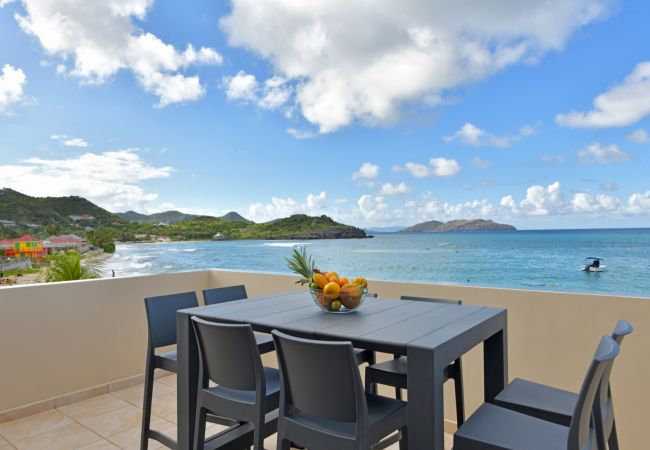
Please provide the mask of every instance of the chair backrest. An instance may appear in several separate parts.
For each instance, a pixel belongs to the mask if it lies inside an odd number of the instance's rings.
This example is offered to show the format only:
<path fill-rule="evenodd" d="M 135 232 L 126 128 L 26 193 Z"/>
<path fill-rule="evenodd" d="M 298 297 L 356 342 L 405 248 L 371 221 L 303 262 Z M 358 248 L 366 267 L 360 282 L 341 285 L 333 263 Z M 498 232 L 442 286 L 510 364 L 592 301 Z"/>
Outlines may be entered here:
<path fill-rule="evenodd" d="M 238 300 L 247 299 L 247 293 L 244 285 L 238 285 L 234 286 L 207 289 L 203 290 L 204 301 L 205 305 L 210 305 L 228 302 Z"/>
<path fill-rule="evenodd" d="M 253 391 L 258 390 L 261 386 L 260 379 L 265 386 L 264 375 L 260 355 L 256 343 L 252 328 L 249 324 L 226 324 L 206 321 L 192 316 L 193 324 L 198 343 L 201 372 L 204 376 L 203 381 L 203 387 L 207 387 L 207 379 L 211 380 L 221 386 L 231 389 Z"/>
<path fill-rule="evenodd" d="M 420 301 L 426 302 L 441 303 L 454 304 L 461 305 L 463 301 L 459 300 L 454 300 L 434 298 L 423 297 L 411 296 L 404 296 L 404 295 L 400 297 L 401 300 L 405 300 Z"/>
<path fill-rule="evenodd" d="M 336 342 L 309 340 L 293 337 L 274 330 L 273 335 L 277 351 L 281 378 L 281 414 L 291 415 L 297 411 L 316 418 L 344 422 L 362 423 L 367 416 L 367 406 L 359 372 L 354 356 L 353 345 L 349 342 Z"/>
<path fill-rule="evenodd" d="M 605 372 L 611 365 L 619 352 L 619 347 L 615 340 L 608 336 L 603 336 L 600 341 L 591 364 L 588 370 L 579 393 L 570 426 L 567 447 L 568 450 L 591 450 L 597 448 L 596 438 L 590 426 L 593 415 L 596 399 L 603 376 Z"/>
<path fill-rule="evenodd" d="M 612 362 L 605 370 L 602 376 L 595 406 L 594 413 L 599 442 L 599 446 L 603 449 L 608 438 L 608 434 L 611 432 L 612 426 L 614 420 L 613 403 L 610 384 L 610 380 L 613 364 Z M 618 321 L 612 334 L 612 339 L 620 346 L 625 336 L 633 332 L 632 324 L 622 319 Z"/>
<path fill-rule="evenodd" d="M 198 300 L 195 291 L 174 294 L 150 297 L 144 299 L 148 325 L 149 341 L 151 349 L 176 344 L 177 340 L 176 333 L 176 311 L 199 306 Z"/>

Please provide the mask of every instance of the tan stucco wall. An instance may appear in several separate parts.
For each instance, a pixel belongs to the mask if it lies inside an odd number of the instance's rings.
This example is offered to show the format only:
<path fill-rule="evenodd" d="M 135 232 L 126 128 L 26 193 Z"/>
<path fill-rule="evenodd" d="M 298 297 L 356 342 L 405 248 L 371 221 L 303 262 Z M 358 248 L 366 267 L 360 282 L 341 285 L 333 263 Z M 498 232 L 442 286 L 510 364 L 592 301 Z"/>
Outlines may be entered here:
<path fill-rule="evenodd" d="M 250 297 L 301 288 L 293 284 L 294 276 L 218 270 L 160 275 L 0 288 L 0 411 L 55 397 L 142 373 L 146 340 L 146 324 L 143 302 L 145 296 L 245 283 Z M 524 377 L 571 390 L 578 388 L 599 336 L 610 332 L 617 318 L 627 318 L 635 327 L 635 333 L 627 339 L 613 374 L 613 383 L 621 443 L 621 448 L 643 450 L 648 448 L 644 427 L 650 418 L 650 392 L 644 382 L 650 373 L 648 346 L 650 342 L 650 298 L 640 298 L 495 289 L 420 283 L 400 283 L 371 281 L 370 289 L 387 298 L 406 294 L 460 299 L 467 303 L 508 308 L 509 319 L 509 356 L 511 377 Z M 482 395 L 482 356 L 478 348 L 464 358 L 468 413 L 481 403 Z M 453 395 L 446 400 L 449 418 L 453 417 Z"/>

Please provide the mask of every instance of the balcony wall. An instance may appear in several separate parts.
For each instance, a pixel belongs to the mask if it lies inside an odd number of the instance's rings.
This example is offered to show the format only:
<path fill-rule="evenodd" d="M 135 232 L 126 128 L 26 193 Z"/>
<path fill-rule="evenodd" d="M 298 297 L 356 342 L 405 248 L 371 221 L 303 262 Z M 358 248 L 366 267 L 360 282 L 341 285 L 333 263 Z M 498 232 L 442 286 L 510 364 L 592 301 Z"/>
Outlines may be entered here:
<path fill-rule="evenodd" d="M 146 322 L 142 298 L 146 296 L 244 283 L 250 296 L 300 289 L 293 282 L 295 278 L 286 275 L 218 270 L 207 270 L 172 274 L 0 288 L 0 412 L 136 376 L 143 372 L 146 341 Z M 626 340 L 613 374 L 613 385 L 622 449 L 647 449 L 644 427 L 650 416 L 650 392 L 645 381 L 650 370 L 650 360 L 647 356 L 650 339 L 650 298 L 603 296 L 429 284 L 371 281 L 371 289 L 384 297 L 396 298 L 404 294 L 460 299 L 466 303 L 508 308 L 510 377 L 522 377 L 577 391 L 599 336 L 610 332 L 617 318 L 628 318 L 635 327 L 635 333 Z M 474 349 L 464 360 L 468 414 L 480 404 L 482 397 L 482 358 L 480 349 Z M 446 392 L 448 405 L 453 406 L 451 392 Z M 451 406 L 447 417 L 454 417 Z"/>

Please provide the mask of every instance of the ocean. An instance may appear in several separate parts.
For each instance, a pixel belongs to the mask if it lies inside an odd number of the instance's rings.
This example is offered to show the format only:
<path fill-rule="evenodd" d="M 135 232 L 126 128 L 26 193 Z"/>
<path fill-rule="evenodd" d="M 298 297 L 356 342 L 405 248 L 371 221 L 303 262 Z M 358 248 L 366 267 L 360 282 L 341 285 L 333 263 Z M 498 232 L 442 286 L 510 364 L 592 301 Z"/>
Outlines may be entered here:
<path fill-rule="evenodd" d="M 605 230 L 557 230 L 539 231 L 403 234 L 397 233 L 378 233 L 371 239 L 292 241 L 258 241 L 181 242 L 153 244 L 119 244 L 114 256 L 104 263 L 105 276 L 110 276 L 114 269 L 117 277 L 212 268 L 289 273 L 284 258 L 289 256 L 294 246 L 306 245 L 322 270 L 332 270 L 349 277 L 364 276 L 371 279 L 434 282 L 478 286 L 627 295 L 650 297 L 650 229 L 609 229 Z M 586 257 L 603 257 L 608 270 L 598 273 L 587 273 L 579 271 Z"/>

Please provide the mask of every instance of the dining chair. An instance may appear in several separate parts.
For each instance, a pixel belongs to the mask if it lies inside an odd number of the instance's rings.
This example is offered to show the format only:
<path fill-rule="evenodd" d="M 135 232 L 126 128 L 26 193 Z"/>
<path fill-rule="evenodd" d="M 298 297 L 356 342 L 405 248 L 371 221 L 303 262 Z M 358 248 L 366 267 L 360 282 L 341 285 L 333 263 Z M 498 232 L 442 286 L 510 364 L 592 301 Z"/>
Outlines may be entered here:
<path fill-rule="evenodd" d="M 407 415 L 407 406 L 405 402 L 364 392 L 351 342 L 334 342 L 311 340 L 293 337 L 274 330 L 272 333 L 276 343 L 280 373 L 281 387 L 278 420 L 277 450 L 289 450 L 291 444 L 305 447 L 311 450 L 363 450 L 384 448 L 394 443 L 401 430 L 400 450 L 408 448 Z"/>
<path fill-rule="evenodd" d="M 516 377 L 503 391 L 496 396 L 493 403 L 499 406 L 555 423 L 566 426 L 570 425 L 573 414 L 578 398 L 578 394 Z M 599 406 L 595 411 L 603 416 L 595 419 L 595 425 L 600 448 L 605 449 L 605 441 L 609 444 L 609 450 L 619 450 L 610 384 L 609 383 L 599 386 L 601 391 L 598 396 Z M 633 331 L 632 325 L 625 320 L 618 320 L 611 337 L 620 347 L 624 338 Z M 609 380 L 610 373 L 606 373 L 604 380 Z M 613 364 L 607 370 L 611 372 Z"/>
<path fill-rule="evenodd" d="M 239 421 L 251 423 L 253 427 L 253 450 L 264 450 L 263 443 L 265 437 L 265 414 L 278 408 L 280 387 L 279 370 L 262 366 L 261 357 L 252 328 L 249 324 L 226 324 L 206 321 L 192 316 L 192 323 L 197 338 L 199 357 L 199 375 L 197 399 L 195 439 L 195 450 L 203 450 L 206 419 L 208 413 L 229 417 Z M 211 387 L 210 380 L 217 385 Z"/>
<path fill-rule="evenodd" d="M 153 396 L 155 369 L 162 369 L 170 372 L 177 373 L 177 350 L 156 353 L 157 349 L 177 344 L 176 329 L 176 312 L 181 309 L 191 308 L 200 306 L 195 292 L 186 292 L 166 295 L 149 297 L 144 299 L 148 330 L 148 340 L 144 387 L 144 395 L 142 412 L 141 435 L 141 450 L 148 450 L 148 439 L 153 439 L 170 448 L 176 448 L 176 442 L 168 436 L 150 428 L 152 400 Z M 236 423 L 231 419 L 211 415 L 208 419 L 210 422 L 229 426 Z"/>
<path fill-rule="evenodd" d="M 366 389 L 376 391 L 376 385 L 381 384 L 391 386 L 395 388 L 395 394 L 397 399 L 402 399 L 402 389 L 408 389 L 407 370 L 408 365 L 406 356 L 395 355 L 393 359 L 387 361 L 369 365 L 366 369 L 365 374 L 365 379 Z M 465 417 L 464 410 L 464 397 L 462 367 L 461 358 L 458 358 L 446 367 L 444 374 L 444 381 L 453 380 L 454 382 L 456 405 L 456 414 L 458 426 L 462 425 Z M 407 296 L 402 296 L 400 300 L 406 300 L 439 303 L 453 304 L 460 305 L 463 301 L 432 298 Z"/>
<path fill-rule="evenodd" d="M 604 450 L 598 443 L 597 433 L 591 425 L 593 416 L 598 408 L 600 386 L 609 384 L 610 368 L 619 351 L 619 345 L 609 336 L 602 336 L 577 398 L 569 426 L 561 425 L 492 404 L 485 403 L 476 410 L 458 430 L 454 435 L 454 450 L 573 450 Z"/>
<path fill-rule="evenodd" d="M 203 289 L 204 305 L 212 305 L 247 299 L 247 293 L 244 285 L 235 285 L 225 287 Z M 255 332 L 256 341 L 261 354 L 269 353 L 275 350 L 273 340 L 269 334 L 259 333 Z"/>

